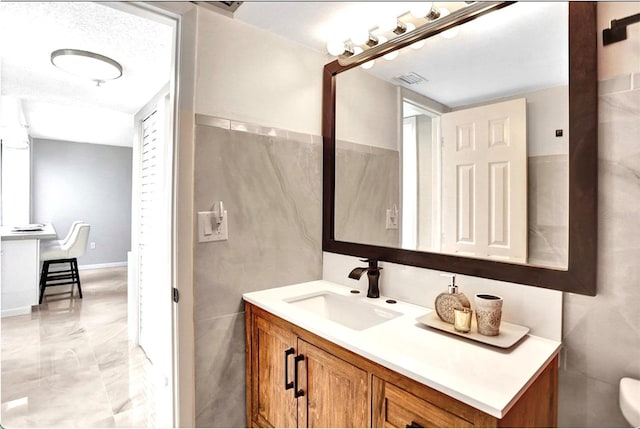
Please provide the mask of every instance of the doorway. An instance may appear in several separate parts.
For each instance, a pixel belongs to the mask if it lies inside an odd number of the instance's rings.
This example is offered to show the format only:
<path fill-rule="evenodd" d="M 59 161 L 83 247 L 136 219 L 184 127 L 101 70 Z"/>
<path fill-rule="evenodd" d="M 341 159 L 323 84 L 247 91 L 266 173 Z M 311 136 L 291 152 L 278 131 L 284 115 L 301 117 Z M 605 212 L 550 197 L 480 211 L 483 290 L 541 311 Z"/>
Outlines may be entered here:
<path fill-rule="evenodd" d="M 165 231 L 162 235 L 163 246 L 166 250 L 161 260 L 156 261 L 158 265 L 167 268 L 156 277 L 162 281 L 156 283 L 164 285 L 166 291 L 159 291 L 151 296 L 158 297 L 163 307 L 160 312 L 163 324 L 151 324 L 151 330 L 155 327 L 159 328 L 157 335 L 150 333 L 146 337 L 156 337 L 162 340 L 164 345 L 156 348 L 163 350 L 165 363 L 161 364 L 162 370 L 155 369 L 151 372 L 154 379 L 152 384 L 156 387 L 160 386 L 149 399 L 154 401 L 158 404 L 155 408 L 161 412 L 156 414 L 153 426 L 160 427 L 173 427 L 177 419 L 176 415 L 177 411 L 173 383 L 174 378 L 173 359 L 175 347 L 173 333 L 175 326 L 173 322 L 174 310 L 171 299 L 171 291 L 173 283 L 173 247 L 172 237 L 174 220 L 172 203 L 173 189 L 173 168 L 172 168 L 174 140 L 173 119 L 173 111 L 175 104 L 175 81 L 177 73 L 176 50 L 178 35 L 178 29 L 177 20 L 149 7 L 127 4 L 110 4 L 111 8 L 125 13 L 132 14 L 144 19 L 157 22 L 170 26 L 172 33 L 172 58 L 166 61 L 170 64 L 171 75 L 167 77 L 167 95 L 165 99 L 164 108 L 168 113 L 171 125 L 166 131 L 168 137 L 163 143 L 162 150 L 166 150 L 169 168 L 163 170 L 164 191 L 168 193 L 169 197 L 162 209 L 164 218 L 159 227 Z M 12 401 L 7 407 L 15 409 L 28 404 L 28 396 L 24 395 Z M 73 311 L 73 303 L 69 302 L 69 308 L 62 308 L 58 306 L 52 306 L 58 308 L 57 316 L 64 317 L 64 311 Z M 56 352 L 48 356 L 57 362 L 59 358 L 63 359 L 62 353 Z M 109 22 L 107 27 L 111 26 L 118 30 L 122 30 L 123 26 L 115 22 Z M 77 355 L 68 357 L 80 364 L 85 362 Z M 150 354 L 155 354 L 154 364 L 158 362 L 158 352 L 151 352 L 152 346 L 147 346 Z M 92 16 L 79 22 L 89 23 L 96 16 Z M 69 5 L 78 11 L 83 5 Z M 37 25 L 37 20 L 38 15 L 36 12 L 32 25 Z M 56 37 L 55 31 L 51 31 L 49 35 L 52 39 Z M 78 120 L 77 129 L 82 128 L 82 120 Z M 37 121 L 37 116 L 30 117 L 31 121 Z M 59 235 L 64 235 L 64 231 L 60 228 Z M 3 403 L 3 416 L 6 411 Z M 4 382 L 3 387 L 11 384 Z M 55 401 L 51 401 L 51 405 L 55 406 Z M 85 304 L 87 296 L 81 303 Z M 50 369 L 55 370 L 56 364 L 51 364 L 55 366 Z M 14 36 L 19 39 L 20 34 Z M 102 4 L 100 7 L 109 7 Z M 88 87 L 86 91 L 92 91 Z M 140 278 L 136 274 L 135 279 Z M 93 311 L 101 311 L 99 308 Z M 139 313 L 135 317 L 140 318 Z M 121 277 L 120 273 L 115 276 Z M 125 63 L 125 74 L 127 69 Z"/>

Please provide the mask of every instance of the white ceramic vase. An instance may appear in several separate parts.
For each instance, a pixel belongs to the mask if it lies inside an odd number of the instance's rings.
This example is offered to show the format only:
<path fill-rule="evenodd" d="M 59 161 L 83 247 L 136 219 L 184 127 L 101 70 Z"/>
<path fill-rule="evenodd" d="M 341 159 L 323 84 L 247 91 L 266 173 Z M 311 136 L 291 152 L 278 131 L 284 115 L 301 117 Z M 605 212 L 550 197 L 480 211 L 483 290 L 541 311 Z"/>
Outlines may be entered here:
<path fill-rule="evenodd" d="M 477 323 L 478 333 L 488 336 L 495 336 L 499 335 L 499 331 L 501 320 L 502 309 L 503 301 L 502 297 L 490 294 L 475 294 L 475 308 Z"/>

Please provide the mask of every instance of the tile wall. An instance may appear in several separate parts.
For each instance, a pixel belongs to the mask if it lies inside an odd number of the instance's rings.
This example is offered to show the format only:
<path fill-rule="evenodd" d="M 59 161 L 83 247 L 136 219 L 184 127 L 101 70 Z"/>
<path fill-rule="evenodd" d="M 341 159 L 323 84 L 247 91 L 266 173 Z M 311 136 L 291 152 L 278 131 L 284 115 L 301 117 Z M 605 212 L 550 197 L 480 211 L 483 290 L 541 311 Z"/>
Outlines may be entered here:
<path fill-rule="evenodd" d="M 322 163 L 320 138 L 302 134 L 198 115 L 196 119 L 195 176 L 195 211 L 209 211 L 215 202 L 222 200 L 228 213 L 229 240 L 220 242 L 200 243 L 195 244 L 195 332 L 196 426 L 201 427 L 246 427 L 245 398 L 245 360 L 244 319 L 242 293 L 318 279 L 322 276 L 321 214 L 322 204 Z"/>
<path fill-rule="evenodd" d="M 625 376 L 640 378 L 640 219 L 640 73 L 630 73 L 599 82 L 599 128 L 598 271 L 598 293 L 596 298 L 565 293 L 564 314 L 564 342 L 568 354 L 560 375 L 560 427 L 623 427 L 628 425 L 621 414 L 618 402 L 619 379 Z"/>
<path fill-rule="evenodd" d="M 386 210 L 401 207 L 399 191 L 400 167 L 399 151 L 343 141 L 338 141 L 336 145 L 336 197 L 335 236 L 337 240 L 385 246 L 400 247 L 399 229 L 386 229 Z"/>

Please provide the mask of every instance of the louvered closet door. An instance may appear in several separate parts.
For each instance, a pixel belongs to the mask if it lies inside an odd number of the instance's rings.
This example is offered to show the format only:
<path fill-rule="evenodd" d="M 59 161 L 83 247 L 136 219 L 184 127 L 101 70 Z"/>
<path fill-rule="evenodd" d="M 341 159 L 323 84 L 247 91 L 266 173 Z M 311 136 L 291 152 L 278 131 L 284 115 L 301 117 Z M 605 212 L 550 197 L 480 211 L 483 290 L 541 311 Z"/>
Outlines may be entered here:
<path fill-rule="evenodd" d="M 162 281 L 158 264 L 162 259 L 159 251 L 162 247 L 161 239 L 162 223 L 162 158 L 161 153 L 164 122 L 158 109 L 156 109 L 142 121 L 143 135 L 140 159 L 140 210 L 138 230 L 139 234 L 139 258 L 138 262 L 139 276 L 139 331 L 140 345 L 144 350 L 150 360 L 155 363 L 159 360 L 160 347 L 153 333 L 160 317 L 159 310 L 161 306 L 158 301 L 160 297 L 158 287 Z"/>

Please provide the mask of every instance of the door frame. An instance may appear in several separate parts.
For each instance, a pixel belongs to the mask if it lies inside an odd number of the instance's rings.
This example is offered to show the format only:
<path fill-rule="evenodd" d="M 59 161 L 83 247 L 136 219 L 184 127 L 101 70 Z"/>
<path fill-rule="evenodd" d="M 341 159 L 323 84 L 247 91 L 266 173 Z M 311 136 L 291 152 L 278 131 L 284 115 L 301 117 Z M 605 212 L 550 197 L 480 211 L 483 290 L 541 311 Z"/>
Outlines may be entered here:
<path fill-rule="evenodd" d="M 179 302 L 172 305 L 172 332 L 173 366 L 172 370 L 173 396 L 173 427 L 195 427 L 195 334 L 193 318 L 193 289 L 194 227 L 194 148 L 195 84 L 197 27 L 197 6 L 191 3 L 181 2 L 109 2 L 109 6 L 152 20 L 158 20 L 174 26 L 174 45 L 169 90 L 173 124 L 172 147 L 172 156 L 171 261 L 171 288 L 178 288 L 180 296 Z"/>

